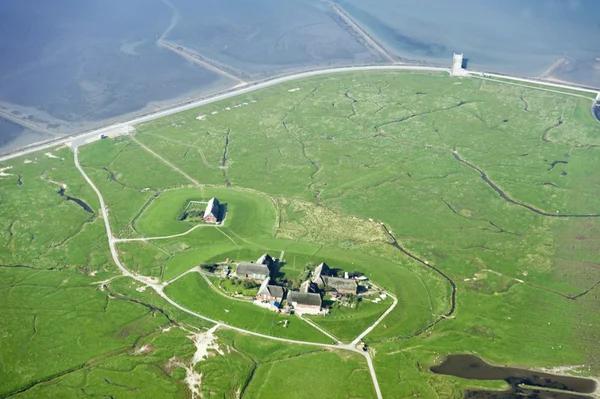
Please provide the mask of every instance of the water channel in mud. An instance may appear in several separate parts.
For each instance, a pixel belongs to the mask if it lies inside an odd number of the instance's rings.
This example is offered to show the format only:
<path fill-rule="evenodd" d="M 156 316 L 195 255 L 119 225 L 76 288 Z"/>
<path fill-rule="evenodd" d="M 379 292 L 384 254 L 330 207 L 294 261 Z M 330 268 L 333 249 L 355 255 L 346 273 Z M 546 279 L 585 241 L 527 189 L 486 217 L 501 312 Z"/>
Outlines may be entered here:
<path fill-rule="evenodd" d="M 65 195 L 65 188 L 61 187 L 61 188 L 58 192 L 59 195 L 64 196 L 66 197 L 67 201 L 72 201 L 76 203 L 83 209 L 87 212 L 91 214 L 94 214 L 94 212 L 90 206 L 85 202 L 81 199 Z"/>

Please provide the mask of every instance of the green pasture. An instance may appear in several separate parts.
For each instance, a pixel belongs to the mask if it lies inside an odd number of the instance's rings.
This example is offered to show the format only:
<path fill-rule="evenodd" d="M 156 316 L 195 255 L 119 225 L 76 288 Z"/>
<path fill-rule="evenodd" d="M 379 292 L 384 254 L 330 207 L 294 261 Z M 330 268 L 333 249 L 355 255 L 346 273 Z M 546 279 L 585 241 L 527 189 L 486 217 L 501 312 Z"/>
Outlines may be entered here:
<path fill-rule="evenodd" d="M 344 342 L 351 342 L 377 320 L 392 304 L 392 299 L 389 297 L 378 303 L 371 302 L 371 299 L 363 298 L 354 308 L 332 304 L 328 315 L 324 316 L 310 316 L 311 320 Z M 387 326 L 385 321 L 381 327 L 385 330 Z M 410 305 L 410 301 L 405 301 L 405 306 Z"/>
<path fill-rule="evenodd" d="M 172 328 L 166 332 L 158 330 L 138 340 L 132 347 L 90 360 L 80 368 L 74 370 L 49 382 L 38 384 L 21 394 L 15 395 L 16 398 L 37 398 L 44 397 L 77 398 L 93 396 L 109 396 L 131 398 L 189 398 L 189 392 L 182 379 L 183 368 L 172 366 L 172 359 L 186 359 L 191 357 L 194 352 L 192 341 L 187 337 L 187 333 L 177 328 Z"/>
<path fill-rule="evenodd" d="M 345 351 L 332 351 L 308 345 L 292 345 L 238 333 L 223 328 L 216 331 L 219 348 L 224 354 L 214 354 L 196 365 L 196 370 L 203 374 L 201 391 L 207 396 L 231 397 L 232 393 L 240 392 L 241 396 L 250 398 L 259 397 L 280 396 L 281 384 L 293 386 L 312 377 L 314 371 L 323 376 L 315 380 L 320 384 L 327 380 L 329 385 L 321 391 L 331 397 L 375 397 L 365 360 L 361 356 Z M 301 389 L 291 397 L 306 397 L 306 391 Z"/>
<path fill-rule="evenodd" d="M 267 197 L 248 191 L 236 190 L 221 188 L 184 188 L 165 191 L 144 210 L 136 221 L 135 226 L 143 235 L 148 237 L 181 234 L 198 224 L 178 220 L 178 216 L 190 201 L 207 201 L 215 196 L 227 210 L 224 226 L 235 233 L 245 236 L 258 237 L 262 235 L 268 235 L 269 231 L 274 229 L 276 213 L 272 203 Z M 203 224 L 201 228 L 215 228 L 209 224 Z"/>
<path fill-rule="evenodd" d="M 320 395 L 333 398 L 372 398 L 376 397 L 365 360 L 360 355 L 350 352 L 334 351 L 336 352 L 309 353 L 303 356 L 271 362 L 257 367 L 246 393 L 247 397 L 269 397 L 281 392 L 282 386 L 297 387 L 296 389 L 289 389 L 287 396 L 293 398 L 315 398 L 314 389 L 304 386 L 309 381 L 317 387 Z"/>
<path fill-rule="evenodd" d="M 167 318 L 133 302 L 109 297 L 108 293 L 97 289 L 99 278 L 93 277 L 70 270 L 35 270 L 24 268 L 0 268 L 1 314 L 2 322 L 0 326 L 0 394 L 4 396 L 25 388 L 39 381 L 49 380 L 69 370 L 77 370 L 93 359 L 107 355 L 128 351 L 142 337 L 159 327 L 169 323 Z"/>
<path fill-rule="evenodd" d="M 0 265 L 24 265 L 42 269 L 55 268 L 78 268 L 90 271 L 113 266 L 108 264 L 108 244 L 101 221 L 98 224 L 97 215 L 99 205 L 96 195 L 74 167 L 72 153 L 66 149 L 31 154 L 27 157 L 17 158 L 6 164 L 13 167 L 5 171 L 9 176 L 0 177 L 0 255 Z M 78 198 L 87 203 L 95 213 L 88 213 L 76 203 L 57 193 L 65 185 L 65 195 Z M 56 159 L 43 154 L 52 154 Z"/>
<path fill-rule="evenodd" d="M 284 316 L 241 300 L 235 300 L 221 295 L 211 289 L 199 273 L 190 273 L 167 286 L 165 292 L 171 299 L 193 311 L 223 323 L 269 335 L 291 339 L 323 343 L 332 343 L 330 339 L 304 321 L 294 316 Z M 287 327 L 277 323 L 286 319 L 290 321 Z"/>
<path fill-rule="evenodd" d="M 344 271 L 357 270 L 399 298 L 398 306 L 364 340 L 368 342 L 384 397 L 460 397 L 468 387 L 505 388 L 504 384 L 463 380 L 432 374 L 428 370 L 448 353 L 471 352 L 493 363 L 536 368 L 579 364 L 593 376 L 600 370 L 598 243 L 600 239 L 599 194 L 600 125 L 590 116 L 591 96 L 562 89 L 543 90 L 537 85 L 413 72 L 376 71 L 318 76 L 275 86 L 136 126 L 135 139 L 101 140 L 80 148 L 80 162 L 105 199 L 113 232 L 117 238 L 159 237 L 184 233 L 197 224 L 176 220 L 188 201 L 216 197 L 228 207 L 227 219 L 222 227 L 204 226 L 179 237 L 116 244 L 120 259 L 131 271 L 169 281 L 198 264 L 254 260 L 266 252 L 282 260 L 278 275 L 298 282 L 307 276 L 308 269 L 323 261 Z M 112 261 L 96 195 L 74 167 L 71 149 L 61 147 L 0 163 L 7 175 L 0 176 L 0 308 L 4 322 L 0 329 L 0 396 L 23 389 L 20 397 L 118 396 L 123 397 L 187 397 L 182 367 L 165 367 L 173 356 L 188 362 L 193 352 L 191 341 L 179 328 L 163 333 L 161 328 L 179 323 L 186 328 L 211 325 L 165 302 L 157 293 L 127 278 L 114 278 L 102 286 L 99 282 L 119 275 Z M 328 397 L 373 397 L 373 390 L 364 360 L 351 354 L 270 342 L 219 329 L 219 342 L 232 348 L 225 356 L 214 356 L 196 366 L 205 373 L 204 396 L 274 396 L 282 385 L 293 386 L 308 380 Z M 196 272 L 167 285 L 165 292 L 178 303 L 215 320 L 270 335 L 317 342 L 330 342 L 329 338 L 294 316 L 286 329 L 275 323 L 284 317 L 214 292 Z M 333 309 L 328 317 L 312 319 L 336 336 L 349 341 L 369 326 L 388 305 L 364 302 L 356 309 Z M 88 203 L 93 214 L 57 193 L 65 185 L 65 194 Z M 451 291 L 450 279 L 456 286 L 456 307 L 450 317 Z M 156 349 L 147 354 L 133 354 L 143 342 Z M 295 389 L 291 397 L 301 397 L 312 390 Z M 139 142 L 169 163 L 145 150 Z"/>

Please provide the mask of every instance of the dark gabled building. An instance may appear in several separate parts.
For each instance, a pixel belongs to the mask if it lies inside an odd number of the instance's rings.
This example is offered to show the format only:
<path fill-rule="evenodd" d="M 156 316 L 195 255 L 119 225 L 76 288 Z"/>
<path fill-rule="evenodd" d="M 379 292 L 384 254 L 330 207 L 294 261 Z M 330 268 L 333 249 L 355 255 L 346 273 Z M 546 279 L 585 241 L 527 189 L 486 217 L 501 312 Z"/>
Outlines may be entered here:
<path fill-rule="evenodd" d="M 242 262 L 237 265 L 236 272 L 236 276 L 241 279 L 251 279 L 255 281 L 260 282 L 264 281 L 266 278 L 270 276 L 270 270 L 268 266 L 263 264 L 252 263 L 246 262 Z"/>
<path fill-rule="evenodd" d="M 331 272 L 330 269 L 327 264 L 323 262 L 319 265 L 316 268 L 313 273 L 313 282 L 317 283 L 318 285 L 321 281 L 321 277 L 324 276 L 329 276 Z"/>
<path fill-rule="evenodd" d="M 322 302 L 321 296 L 317 293 L 292 291 L 288 293 L 287 299 L 287 303 L 292 305 L 296 310 L 301 311 L 305 310 L 314 312 L 321 310 Z"/>
<path fill-rule="evenodd" d="M 343 293 L 357 295 L 357 288 L 358 287 L 357 282 L 353 279 L 348 279 L 335 277 L 325 276 L 323 278 L 325 285 L 328 289 L 332 289 L 339 293 Z"/>
<path fill-rule="evenodd" d="M 358 286 L 356 281 L 353 279 L 335 277 L 331 276 L 331 271 L 326 263 L 322 263 L 313 271 L 312 283 L 318 286 L 325 287 L 326 289 L 333 290 L 339 293 L 352 294 L 356 295 Z"/>
<path fill-rule="evenodd" d="M 258 259 L 256 263 L 258 264 L 262 264 L 267 265 L 267 266 L 271 270 L 274 264 L 274 260 L 270 255 L 265 253 Z"/>
<path fill-rule="evenodd" d="M 208 203 L 204 212 L 203 219 L 206 222 L 210 222 L 215 223 L 219 221 L 220 213 L 220 205 L 219 201 L 215 198 L 211 198 Z"/>
<path fill-rule="evenodd" d="M 261 285 L 258 292 L 257 297 L 258 299 L 263 300 L 271 301 L 281 303 L 285 294 L 285 291 L 283 287 L 275 285 L 269 285 L 270 279 L 266 278 Z"/>

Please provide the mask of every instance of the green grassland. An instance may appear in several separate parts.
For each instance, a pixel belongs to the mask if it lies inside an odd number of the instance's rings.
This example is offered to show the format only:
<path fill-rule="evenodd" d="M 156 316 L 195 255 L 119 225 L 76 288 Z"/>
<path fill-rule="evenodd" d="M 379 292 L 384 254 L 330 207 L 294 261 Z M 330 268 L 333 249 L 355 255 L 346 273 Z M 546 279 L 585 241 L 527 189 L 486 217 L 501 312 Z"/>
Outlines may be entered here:
<path fill-rule="evenodd" d="M 62 184 L 67 184 L 64 194 L 82 199 L 94 210 L 99 209 L 97 197 L 74 167 L 72 154 L 67 148 L 52 152 L 56 158 L 48 157 L 41 153 L 32 154 L 29 158 L 18 158 L 6 164 L 13 167 L 5 172 L 11 175 L 0 179 L 0 243 L 0 263 L 6 265 L 26 265 L 41 268 L 73 267 L 90 271 L 102 268 L 108 263 L 106 239 L 102 223 L 97 221 L 97 214 L 90 214 L 75 203 L 58 194 Z"/>
<path fill-rule="evenodd" d="M 348 307 L 341 305 L 332 305 L 329 313 L 326 317 L 320 316 L 314 316 L 310 317 L 312 321 L 316 323 L 335 336 L 344 342 L 350 342 L 358 336 L 378 319 L 392 304 L 392 300 L 389 296 L 386 300 L 375 303 L 371 302 L 371 299 L 364 298 L 354 307 Z M 387 319 L 380 328 L 387 329 Z M 407 301 L 402 303 L 409 303 Z"/>
<path fill-rule="evenodd" d="M 256 237 L 265 236 L 272 236 L 272 231 L 275 227 L 276 213 L 272 203 L 268 198 L 248 191 L 236 190 L 221 188 L 186 188 L 166 191 L 153 201 L 141 214 L 136 221 L 135 226 L 138 231 L 146 237 L 171 235 L 183 233 L 198 224 L 178 220 L 178 213 L 191 201 L 207 201 L 213 197 L 217 197 L 222 204 L 226 205 L 227 213 L 225 224 L 231 231 L 242 236 Z M 206 229 L 212 226 L 207 224 Z M 206 234 L 202 232 L 202 237 Z"/>
<path fill-rule="evenodd" d="M 258 367 L 253 376 L 252 382 L 248 385 L 246 396 L 258 398 L 268 397 L 280 391 L 283 386 L 290 387 L 286 396 L 292 398 L 315 398 L 315 393 L 312 387 L 318 387 L 319 394 L 323 397 L 342 398 L 372 398 L 376 397 L 372 387 L 369 373 L 364 360 L 358 354 L 343 352 L 325 352 L 310 354 L 299 357 L 271 362 Z"/>
<path fill-rule="evenodd" d="M 189 200 L 207 200 L 214 195 L 229 206 L 224 227 L 202 226 L 183 236 L 150 241 L 121 242 L 117 246 L 122 263 L 131 270 L 167 282 L 200 263 L 253 260 L 265 252 L 283 258 L 279 274 L 295 280 L 307 275 L 307 268 L 324 261 L 340 270 L 358 270 L 398 298 L 398 306 L 366 337 L 384 397 L 460 397 L 467 387 L 503 388 L 503 384 L 462 380 L 433 374 L 427 370 L 449 353 L 473 352 L 494 363 L 538 368 L 563 365 L 584 365 L 591 375 L 600 372 L 598 268 L 600 234 L 597 160 L 600 156 L 600 126 L 590 115 L 591 100 L 562 89 L 551 91 L 483 79 L 450 77 L 438 74 L 382 71 L 339 74 L 286 83 L 136 126 L 135 137 L 100 141 L 80 148 L 81 164 L 105 197 L 114 234 L 119 238 L 164 236 L 183 233 L 197 224 L 176 219 Z M 0 178 L 0 237 L 1 309 L 4 322 L 0 328 L 0 395 L 23 390 L 19 396 L 53 396 L 186 397 L 183 369 L 163 370 L 171 356 L 189 359 L 194 348 L 179 328 L 165 333 L 160 329 L 177 324 L 205 328 L 211 325 L 167 303 L 155 292 L 127 278 L 114 278 L 103 286 L 97 282 L 119 275 L 111 260 L 95 194 L 74 167 L 70 149 L 52 150 L 58 158 L 35 154 L 5 163 L 11 176 Z M 219 342 L 231 349 L 196 365 L 204 374 L 202 390 L 205 396 L 273 397 L 282 389 L 311 382 L 311 389 L 291 389 L 293 398 L 312 394 L 314 386 L 330 397 L 374 397 L 364 359 L 349 354 L 278 343 L 219 329 Z M 202 315 L 265 334 L 324 343 L 332 340 L 298 318 L 291 318 L 287 329 L 275 324 L 283 316 L 217 294 L 198 273 L 191 273 L 167 285 L 165 292 L 175 301 Z M 333 309 L 330 316 L 311 319 L 341 339 L 352 340 L 383 312 L 385 304 L 362 303 L 357 309 Z M 93 209 L 93 215 L 57 193 L 62 183 L 67 185 L 66 194 L 84 201 Z M 132 355 L 142 342 L 157 349 L 147 354 Z M 452 313 L 452 285 L 457 289 Z M 45 355 L 51 347 L 60 357 Z"/>
<path fill-rule="evenodd" d="M 0 335 L 0 376 L 0 392 L 3 396 L 34 384 L 84 367 L 92 359 L 129 350 L 141 338 L 159 327 L 169 323 L 168 319 L 143 306 L 130 302 L 109 297 L 108 293 L 98 290 L 89 276 L 70 270 L 61 271 L 12 268 L 0 268 L 0 288 L 2 297 Z"/>
<path fill-rule="evenodd" d="M 220 397 L 235 397 L 236 392 L 241 392 L 243 397 L 256 398 L 281 396 L 282 387 L 286 388 L 286 395 L 295 398 L 308 398 L 316 396 L 314 389 L 306 389 L 305 385 L 310 381 L 319 387 L 319 395 L 335 398 L 373 398 L 375 395 L 365 360 L 360 356 L 355 354 L 302 345 L 287 345 L 233 332 L 229 330 L 218 330 L 219 344 L 225 355 L 212 357 L 197 365 L 206 380 L 206 386 L 202 388 L 204 393 Z"/>
<path fill-rule="evenodd" d="M 301 398 L 314 396 L 314 393 L 300 387 L 309 380 L 325 387 L 321 392 L 329 397 L 340 398 L 354 397 L 367 398 L 375 397 L 365 360 L 359 356 L 306 345 L 288 345 L 222 329 L 217 332 L 219 348 L 224 354 L 212 356 L 197 364 L 195 369 L 202 374 L 202 393 L 207 397 L 219 397 L 234 398 L 239 396 L 252 398 L 257 397 L 280 397 L 282 386 L 286 387 L 292 397 Z M 297 385 L 301 389 L 289 389 Z"/>
<path fill-rule="evenodd" d="M 331 343 L 331 339 L 301 320 L 295 317 L 284 316 L 258 307 L 245 301 L 237 301 L 220 295 L 211 289 L 204 279 L 197 273 L 191 273 L 170 284 L 165 291 L 175 301 L 191 310 L 221 322 L 253 331 L 278 337 L 324 343 Z M 279 321 L 289 319 L 288 327 L 284 327 Z"/>

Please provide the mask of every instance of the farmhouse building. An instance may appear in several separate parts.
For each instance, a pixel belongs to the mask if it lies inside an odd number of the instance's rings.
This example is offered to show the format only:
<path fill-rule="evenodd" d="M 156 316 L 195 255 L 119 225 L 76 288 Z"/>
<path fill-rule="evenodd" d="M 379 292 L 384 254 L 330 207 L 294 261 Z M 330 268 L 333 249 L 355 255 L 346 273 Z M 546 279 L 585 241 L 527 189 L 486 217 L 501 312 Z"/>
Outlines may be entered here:
<path fill-rule="evenodd" d="M 246 262 L 242 262 L 238 264 L 236 271 L 236 276 L 241 279 L 249 279 L 253 280 L 257 282 L 261 282 L 270 276 L 270 270 L 268 266 L 263 264 L 252 263 Z"/>
<path fill-rule="evenodd" d="M 262 264 L 267 265 L 267 266 L 271 270 L 274 264 L 274 259 L 268 254 L 263 254 L 257 261 L 256 263 L 258 264 Z"/>
<path fill-rule="evenodd" d="M 209 201 L 204 212 L 203 219 L 206 222 L 210 222 L 214 223 L 218 222 L 220 214 L 220 205 L 219 201 L 215 198 L 214 197 L 209 200 Z"/>
<path fill-rule="evenodd" d="M 316 284 L 309 280 L 308 280 L 301 284 L 300 288 L 300 292 L 305 293 L 317 293 L 319 292 L 318 287 Z"/>
<path fill-rule="evenodd" d="M 332 289 L 341 294 L 343 293 L 357 295 L 357 286 L 358 288 L 357 282 L 353 279 L 340 278 L 336 277 L 325 276 L 324 278 L 325 285 L 328 289 Z"/>
<path fill-rule="evenodd" d="M 330 274 L 330 269 L 327 264 L 324 262 L 317 266 L 313 273 L 313 282 L 317 284 L 321 284 L 323 282 L 322 280 L 322 276 L 329 276 Z"/>
<path fill-rule="evenodd" d="M 326 263 L 322 263 L 313 271 L 312 282 L 313 284 L 318 286 L 327 288 L 328 290 L 332 290 L 338 293 L 351 294 L 357 295 L 358 284 L 354 279 L 342 278 L 331 276 L 331 270 Z M 348 277 L 348 272 L 344 274 Z"/>
<path fill-rule="evenodd" d="M 287 302 L 289 304 L 291 304 L 298 313 L 317 313 L 321 311 L 322 301 L 320 294 L 316 293 L 306 292 L 300 292 L 294 291 L 288 293 Z"/>
<path fill-rule="evenodd" d="M 283 287 L 275 285 L 269 285 L 270 279 L 267 277 L 262 283 L 257 294 L 257 298 L 261 300 L 266 300 L 272 302 L 277 302 L 281 305 L 285 292 Z"/>

